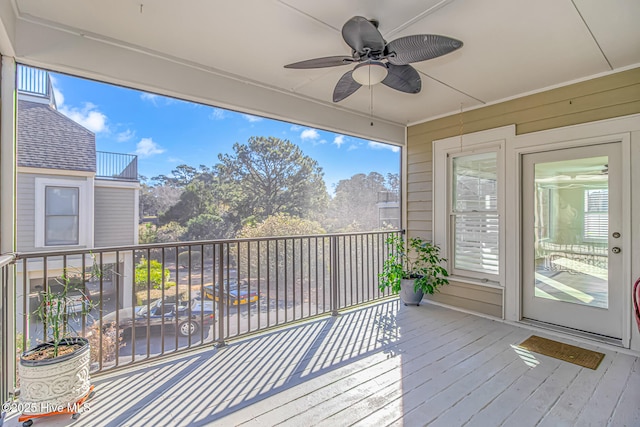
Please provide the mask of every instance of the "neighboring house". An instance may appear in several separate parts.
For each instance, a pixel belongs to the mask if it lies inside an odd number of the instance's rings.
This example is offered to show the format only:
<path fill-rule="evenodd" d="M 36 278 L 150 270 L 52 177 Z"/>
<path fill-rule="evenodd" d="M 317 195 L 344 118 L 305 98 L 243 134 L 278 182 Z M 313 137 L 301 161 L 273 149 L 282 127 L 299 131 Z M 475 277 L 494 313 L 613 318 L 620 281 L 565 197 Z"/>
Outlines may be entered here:
<path fill-rule="evenodd" d="M 48 72 L 19 66 L 17 136 L 17 251 L 21 253 L 134 245 L 138 243 L 137 229 L 139 186 L 137 175 L 137 157 L 133 155 L 97 152 L 94 133 L 57 111 Z M 39 262 L 28 264 L 28 293 L 32 296 L 30 306 L 36 304 L 37 292 L 43 288 L 45 267 Z M 62 275 L 62 257 L 59 262 L 51 263 L 46 269 L 50 284 Z M 71 276 L 79 274 L 82 268 L 80 258 L 70 256 L 66 261 Z M 111 273 L 105 272 L 102 285 L 113 293 L 115 282 Z M 121 256 L 119 272 L 131 271 L 129 257 Z M 131 278 L 121 274 L 119 282 L 124 288 L 130 286 Z M 115 259 L 102 261 L 115 271 Z M 91 265 L 91 260 L 85 260 L 85 265 Z M 17 274 L 24 274 L 21 267 Z"/>

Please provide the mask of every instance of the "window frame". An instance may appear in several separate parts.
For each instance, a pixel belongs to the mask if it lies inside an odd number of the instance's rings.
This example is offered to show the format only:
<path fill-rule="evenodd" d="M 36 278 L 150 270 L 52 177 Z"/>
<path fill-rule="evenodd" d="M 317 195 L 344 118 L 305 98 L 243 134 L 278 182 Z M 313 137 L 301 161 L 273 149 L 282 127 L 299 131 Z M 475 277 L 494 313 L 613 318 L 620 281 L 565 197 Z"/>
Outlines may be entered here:
<path fill-rule="evenodd" d="M 74 248 L 91 247 L 93 243 L 93 204 L 92 179 L 88 178 L 57 178 L 35 177 L 35 201 L 34 248 Z M 78 240 L 77 244 L 66 244 L 46 245 L 46 187 L 53 187 L 76 188 L 78 191 Z"/>
<path fill-rule="evenodd" d="M 506 256 L 505 235 L 505 195 L 506 191 L 505 166 L 506 141 L 514 136 L 514 126 L 506 126 L 500 128 L 433 141 L 433 241 L 440 246 L 448 261 L 446 266 L 450 273 L 452 280 L 490 287 L 504 288 L 505 280 L 505 260 Z M 497 194 L 498 240 L 498 274 L 487 273 L 457 268 L 453 268 L 453 255 L 455 248 L 455 241 L 454 230 L 452 222 L 456 218 L 453 214 L 453 158 L 469 155 L 486 153 L 495 151 L 496 155 Z"/>

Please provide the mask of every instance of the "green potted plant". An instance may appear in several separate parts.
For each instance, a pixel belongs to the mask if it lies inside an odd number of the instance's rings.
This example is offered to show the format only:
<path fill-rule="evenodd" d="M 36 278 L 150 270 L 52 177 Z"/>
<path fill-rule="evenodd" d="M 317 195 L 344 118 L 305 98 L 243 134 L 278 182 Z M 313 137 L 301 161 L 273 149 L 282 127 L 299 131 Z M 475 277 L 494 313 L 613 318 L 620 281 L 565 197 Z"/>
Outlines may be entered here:
<path fill-rule="evenodd" d="M 40 295 L 40 304 L 35 314 L 45 328 L 47 341 L 37 345 L 21 354 L 18 368 L 20 381 L 20 389 L 19 400 L 24 408 L 29 408 L 21 419 L 26 418 L 30 415 L 52 412 L 59 408 L 69 408 L 86 397 L 91 392 L 90 375 L 90 345 L 87 339 L 78 335 L 70 323 L 71 319 L 76 319 L 89 313 L 93 307 L 84 290 L 87 273 L 71 274 L 69 268 L 65 268 L 61 276 L 53 280 Z M 90 274 L 92 278 L 100 274 L 94 264 Z"/>
<path fill-rule="evenodd" d="M 379 275 L 379 288 L 383 291 L 389 287 L 393 293 L 400 293 L 401 298 L 405 305 L 414 304 L 419 305 L 425 293 L 434 294 L 441 286 L 449 283 L 447 278 L 449 274 L 445 268 L 440 264 L 447 259 L 440 257 L 440 247 L 419 237 L 414 237 L 406 241 L 402 235 L 396 234 L 389 237 L 386 241 L 388 252 L 387 258 L 384 262 L 382 271 Z"/>

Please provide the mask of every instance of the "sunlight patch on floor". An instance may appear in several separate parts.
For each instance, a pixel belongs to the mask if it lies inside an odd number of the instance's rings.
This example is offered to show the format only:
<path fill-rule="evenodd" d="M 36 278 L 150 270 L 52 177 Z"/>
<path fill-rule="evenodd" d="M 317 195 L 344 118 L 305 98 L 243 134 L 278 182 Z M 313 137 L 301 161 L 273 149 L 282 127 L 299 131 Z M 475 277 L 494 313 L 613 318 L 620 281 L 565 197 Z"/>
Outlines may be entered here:
<path fill-rule="evenodd" d="M 529 351 L 520 347 L 516 345 L 511 345 L 511 346 L 515 352 L 525 364 L 529 367 L 534 368 L 540 364 L 540 361 L 536 359 L 535 355 Z"/>
<path fill-rule="evenodd" d="M 554 288 L 569 295 L 578 300 L 586 304 L 591 303 L 594 299 L 594 297 L 579 290 L 566 285 L 553 279 L 537 273 L 535 275 L 536 280 L 541 282 Z M 546 297 L 538 294 L 539 289 L 536 286 L 536 296 Z"/>

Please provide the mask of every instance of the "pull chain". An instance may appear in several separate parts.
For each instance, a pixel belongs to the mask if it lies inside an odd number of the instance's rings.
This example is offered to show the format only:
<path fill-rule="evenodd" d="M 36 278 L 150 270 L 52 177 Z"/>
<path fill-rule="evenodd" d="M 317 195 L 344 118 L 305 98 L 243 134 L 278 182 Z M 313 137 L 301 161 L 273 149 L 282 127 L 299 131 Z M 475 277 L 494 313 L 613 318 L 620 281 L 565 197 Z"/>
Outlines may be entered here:
<path fill-rule="evenodd" d="M 369 84 L 370 94 L 370 120 L 371 118 L 370 126 L 374 126 L 373 119 L 373 85 Z M 371 66 L 368 67 L 369 77 L 369 83 L 371 83 Z"/>
<path fill-rule="evenodd" d="M 371 84 L 370 89 L 370 120 L 371 118 L 370 126 L 372 126 L 374 125 L 373 120 L 373 87 Z"/>

